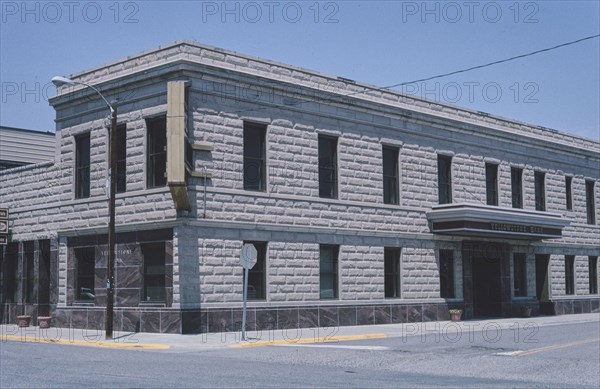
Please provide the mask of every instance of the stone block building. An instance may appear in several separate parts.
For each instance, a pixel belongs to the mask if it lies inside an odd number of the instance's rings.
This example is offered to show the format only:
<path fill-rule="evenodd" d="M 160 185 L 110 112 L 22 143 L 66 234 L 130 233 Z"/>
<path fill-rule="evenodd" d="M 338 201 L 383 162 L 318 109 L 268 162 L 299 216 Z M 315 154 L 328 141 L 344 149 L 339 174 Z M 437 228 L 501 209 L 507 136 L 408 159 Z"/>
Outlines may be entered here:
<path fill-rule="evenodd" d="M 516 317 L 526 305 L 536 314 L 564 314 L 599 311 L 597 258 L 600 254 L 600 227 L 598 223 L 600 143 L 542 127 L 414 97 L 349 80 L 183 40 L 70 76 L 74 80 L 91 84 L 118 104 L 116 227 L 117 235 L 115 329 L 129 331 L 192 333 L 240 329 L 243 285 L 240 251 L 244 242 L 256 245 L 258 262 L 249 274 L 249 330 L 282 329 L 441 320 L 449 319 L 448 308 L 463 308 L 465 317 Z M 107 188 L 109 121 L 107 106 L 92 89 L 80 85 L 60 87 L 50 102 L 56 111 L 56 158 L 52 161 L 0 171 L 0 207 L 9 210 L 5 245 L 0 246 L 1 321 L 13 323 L 17 314 L 51 315 L 55 326 L 102 329 L 105 321 L 108 213 Z"/>

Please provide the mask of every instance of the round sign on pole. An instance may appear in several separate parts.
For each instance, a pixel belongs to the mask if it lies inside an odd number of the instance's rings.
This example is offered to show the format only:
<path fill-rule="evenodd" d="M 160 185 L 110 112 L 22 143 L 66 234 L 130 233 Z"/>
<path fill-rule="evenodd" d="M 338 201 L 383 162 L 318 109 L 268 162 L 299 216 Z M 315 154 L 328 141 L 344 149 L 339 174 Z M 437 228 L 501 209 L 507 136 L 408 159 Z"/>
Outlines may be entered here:
<path fill-rule="evenodd" d="M 248 270 L 253 268 L 257 261 L 257 251 L 254 245 L 250 243 L 247 243 L 242 246 L 240 261 L 244 269 L 248 269 Z"/>

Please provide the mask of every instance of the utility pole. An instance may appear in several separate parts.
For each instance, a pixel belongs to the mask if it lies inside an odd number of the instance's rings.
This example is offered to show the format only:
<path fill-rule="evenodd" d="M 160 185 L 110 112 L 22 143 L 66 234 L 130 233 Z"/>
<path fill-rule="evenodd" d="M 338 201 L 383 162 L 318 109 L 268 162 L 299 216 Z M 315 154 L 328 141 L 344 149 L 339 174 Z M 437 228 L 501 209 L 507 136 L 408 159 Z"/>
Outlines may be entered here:
<path fill-rule="evenodd" d="M 109 209 L 108 244 L 109 250 L 107 268 L 107 292 L 105 334 L 105 339 L 109 340 L 113 338 L 114 296 L 115 280 L 114 272 L 115 260 L 115 208 L 117 163 L 116 159 L 117 119 L 117 106 L 114 101 L 111 105 L 112 111 L 109 148 L 109 184 L 110 188 Z"/>

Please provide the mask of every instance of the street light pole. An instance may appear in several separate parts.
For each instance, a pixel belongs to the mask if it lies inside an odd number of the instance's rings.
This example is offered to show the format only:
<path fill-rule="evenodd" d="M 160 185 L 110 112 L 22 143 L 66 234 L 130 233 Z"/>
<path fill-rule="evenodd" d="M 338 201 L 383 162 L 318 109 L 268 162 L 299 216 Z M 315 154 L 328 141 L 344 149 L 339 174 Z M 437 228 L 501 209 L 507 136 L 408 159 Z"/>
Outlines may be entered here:
<path fill-rule="evenodd" d="M 115 177 L 117 168 L 116 154 L 117 122 L 117 107 L 116 103 L 110 104 L 98 89 L 93 86 L 83 82 L 75 81 L 65 77 L 60 76 L 56 76 L 51 79 L 55 86 L 70 85 L 81 84 L 94 90 L 108 106 L 111 112 L 111 126 L 109 134 L 109 172 L 108 172 L 110 196 L 109 201 L 109 207 L 108 244 L 109 248 L 107 268 L 107 277 L 106 284 L 107 296 L 106 311 L 105 334 L 105 339 L 110 341 L 113 337 L 114 299 L 114 289 L 115 285 L 114 278 L 116 236 L 115 235 L 115 211 L 116 181 Z"/>

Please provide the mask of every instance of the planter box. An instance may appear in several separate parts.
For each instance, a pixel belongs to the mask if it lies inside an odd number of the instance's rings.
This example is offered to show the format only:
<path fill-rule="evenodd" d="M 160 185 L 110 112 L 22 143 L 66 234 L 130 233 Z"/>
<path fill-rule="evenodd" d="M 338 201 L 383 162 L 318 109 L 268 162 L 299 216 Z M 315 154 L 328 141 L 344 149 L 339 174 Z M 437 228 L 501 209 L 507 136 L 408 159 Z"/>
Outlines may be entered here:
<path fill-rule="evenodd" d="M 38 321 L 40 329 L 50 328 L 48 327 L 50 327 L 51 319 L 53 319 L 49 316 L 39 316 L 38 319 Z"/>
<path fill-rule="evenodd" d="M 31 317 L 32 316 L 26 315 L 19 315 L 21 316 L 17 316 L 18 326 L 21 327 L 27 327 L 30 325 Z"/>
<path fill-rule="evenodd" d="M 451 321 L 456 322 L 460 322 L 461 320 L 462 311 L 457 311 L 459 312 L 450 312 Z"/>

